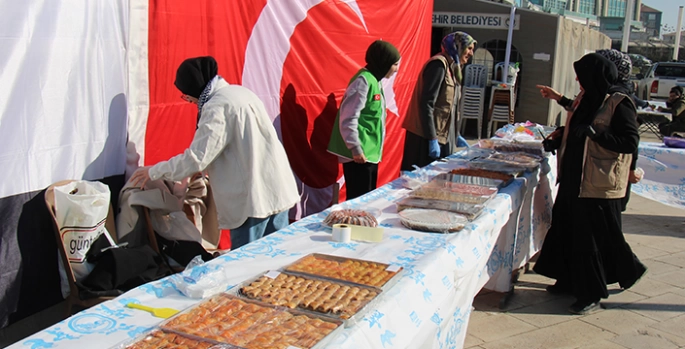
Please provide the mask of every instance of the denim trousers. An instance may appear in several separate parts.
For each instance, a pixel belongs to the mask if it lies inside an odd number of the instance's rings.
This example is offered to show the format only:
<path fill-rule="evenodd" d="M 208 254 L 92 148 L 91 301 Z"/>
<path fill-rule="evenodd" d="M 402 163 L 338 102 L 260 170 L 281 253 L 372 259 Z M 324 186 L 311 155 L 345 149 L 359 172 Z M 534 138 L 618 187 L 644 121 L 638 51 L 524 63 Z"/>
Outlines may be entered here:
<path fill-rule="evenodd" d="M 231 241 L 231 249 L 233 250 L 270 234 L 289 225 L 288 214 L 289 210 L 284 211 L 264 218 L 256 218 L 250 217 L 239 227 L 230 231 Z"/>

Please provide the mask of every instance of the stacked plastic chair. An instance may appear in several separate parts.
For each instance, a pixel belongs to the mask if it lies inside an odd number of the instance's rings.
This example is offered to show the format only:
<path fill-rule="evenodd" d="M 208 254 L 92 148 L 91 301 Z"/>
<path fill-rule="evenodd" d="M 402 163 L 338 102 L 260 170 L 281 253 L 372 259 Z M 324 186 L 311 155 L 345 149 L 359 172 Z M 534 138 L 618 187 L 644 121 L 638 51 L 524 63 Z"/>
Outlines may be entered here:
<path fill-rule="evenodd" d="M 515 98 L 514 94 L 517 71 L 513 76 L 506 76 L 506 82 L 499 82 L 493 81 L 492 91 L 490 96 L 488 125 L 487 136 L 492 138 L 493 125 L 500 122 L 507 123 L 514 123 L 514 110 Z M 500 62 L 495 65 L 495 74 L 496 78 L 501 78 L 504 73 L 504 63 Z"/>
<path fill-rule="evenodd" d="M 459 119 L 457 127 L 463 135 L 467 119 L 476 119 L 478 123 L 477 129 L 478 139 L 481 138 L 484 109 L 485 90 L 487 82 L 487 67 L 484 65 L 472 64 L 465 67 L 464 81 L 461 93 L 461 98 L 459 102 Z"/>

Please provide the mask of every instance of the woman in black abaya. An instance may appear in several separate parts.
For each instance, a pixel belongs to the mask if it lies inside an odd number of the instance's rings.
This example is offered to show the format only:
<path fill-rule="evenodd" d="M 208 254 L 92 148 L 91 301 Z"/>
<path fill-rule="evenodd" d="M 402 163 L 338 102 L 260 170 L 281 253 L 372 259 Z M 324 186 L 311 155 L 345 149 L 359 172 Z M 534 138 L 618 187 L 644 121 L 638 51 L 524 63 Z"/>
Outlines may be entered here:
<path fill-rule="evenodd" d="M 618 77 L 615 65 L 599 54 L 593 53 L 584 56 L 573 65 L 582 91 L 574 103 L 574 112 L 569 117 L 564 128 L 555 133 L 555 138 L 548 147 L 559 148 L 558 158 L 559 168 L 559 189 L 553 209 L 552 225 L 546 237 L 538 260 L 534 268 L 535 272 L 558 280 L 546 289 L 551 293 L 570 293 L 577 299 L 568 310 L 575 314 L 586 314 L 598 309 L 600 299 L 608 297 L 607 284 L 618 282 L 624 289 L 632 286 L 646 270 L 632 252 L 623 235 L 621 224 L 621 198 L 580 198 L 580 189 L 583 182 L 583 170 L 586 153 L 586 139 L 590 137 L 589 142 L 596 142 L 600 147 L 621 154 L 633 154 L 639 142 L 635 107 L 629 98 L 625 98 L 616 106 L 608 128 L 599 132 L 590 126 L 601 108 L 608 94 L 622 91 L 612 86 Z"/>

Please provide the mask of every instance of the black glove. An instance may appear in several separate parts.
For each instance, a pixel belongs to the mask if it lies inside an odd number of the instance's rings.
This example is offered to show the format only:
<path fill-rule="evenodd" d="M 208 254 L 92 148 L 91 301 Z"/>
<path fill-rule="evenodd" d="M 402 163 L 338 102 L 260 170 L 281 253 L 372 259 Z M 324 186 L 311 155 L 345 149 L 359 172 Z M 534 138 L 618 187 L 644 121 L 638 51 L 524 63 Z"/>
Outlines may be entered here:
<path fill-rule="evenodd" d="M 560 136 L 558 137 L 553 139 L 549 138 L 544 139 L 542 142 L 543 147 L 546 152 L 551 152 L 554 154 L 556 150 L 560 148 L 561 144 L 562 137 Z"/>
<path fill-rule="evenodd" d="M 598 136 L 599 135 L 591 125 L 579 125 L 576 130 L 576 136 L 581 137 L 585 136 L 591 139 L 591 140 L 595 140 Z"/>

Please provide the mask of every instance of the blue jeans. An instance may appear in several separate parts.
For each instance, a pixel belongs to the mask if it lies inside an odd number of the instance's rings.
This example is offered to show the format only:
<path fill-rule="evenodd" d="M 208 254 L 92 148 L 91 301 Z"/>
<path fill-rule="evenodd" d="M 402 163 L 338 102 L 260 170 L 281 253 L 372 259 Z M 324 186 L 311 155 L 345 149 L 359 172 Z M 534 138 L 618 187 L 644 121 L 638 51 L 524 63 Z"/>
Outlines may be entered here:
<path fill-rule="evenodd" d="M 250 217 L 239 227 L 230 231 L 231 241 L 231 249 L 233 250 L 270 234 L 289 225 L 288 213 L 289 209 L 265 218 L 256 218 Z"/>

